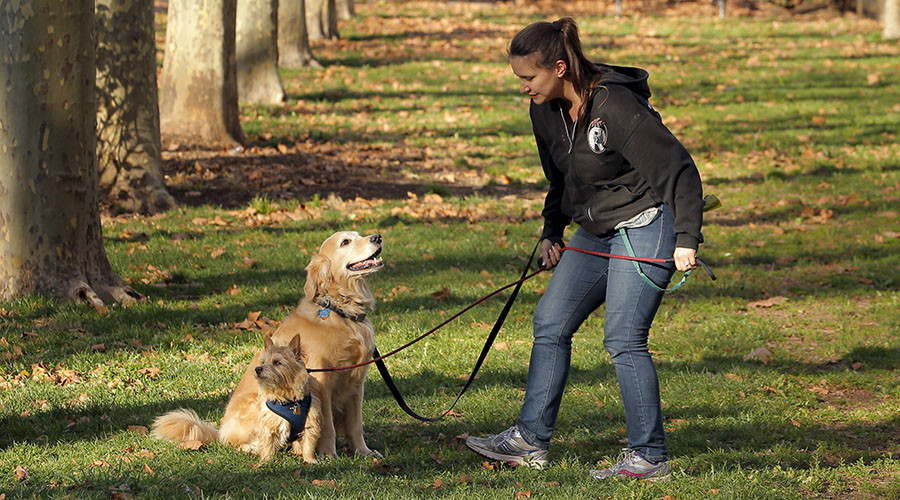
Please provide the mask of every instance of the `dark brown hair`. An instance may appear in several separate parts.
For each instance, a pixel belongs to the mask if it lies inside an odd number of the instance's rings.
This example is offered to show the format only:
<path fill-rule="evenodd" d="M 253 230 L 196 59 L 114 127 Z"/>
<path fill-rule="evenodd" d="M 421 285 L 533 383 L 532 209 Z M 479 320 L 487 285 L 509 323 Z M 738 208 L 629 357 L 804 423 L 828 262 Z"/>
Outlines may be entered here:
<path fill-rule="evenodd" d="M 586 58 L 582 50 L 576 23 L 571 17 L 565 17 L 553 22 L 538 22 L 528 25 L 513 37 L 508 50 L 509 57 L 518 56 L 534 56 L 537 65 L 551 70 L 558 59 L 564 61 L 576 91 L 582 98 L 581 107 L 578 111 L 579 119 L 583 114 L 592 89 L 597 88 L 601 73 L 597 66 Z"/>

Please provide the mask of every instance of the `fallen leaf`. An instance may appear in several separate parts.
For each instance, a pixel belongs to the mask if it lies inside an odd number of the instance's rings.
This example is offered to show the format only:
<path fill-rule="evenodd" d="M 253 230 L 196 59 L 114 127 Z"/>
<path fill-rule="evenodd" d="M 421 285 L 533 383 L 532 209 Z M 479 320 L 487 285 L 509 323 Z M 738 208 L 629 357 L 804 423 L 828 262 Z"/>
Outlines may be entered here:
<path fill-rule="evenodd" d="M 91 349 L 96 352 L 101 352 L 101 353 L 106 351 L 106 347 L 105 344 L 101 343 L 99 344 L 95 344 L 91 346 Z"/>
<path fill-rule="evenodd" d="M 493 470 L 496 468 L 495 467 L 494 463 L 487 461 L 483 461 L 482 466 L 484 469 L 489 470 Z"/>
<path fill-rule="evenodd" d="M 768 365 L 772 357 L 772 353 L 767 348 L 763 347 L 759 347 L 748 354 L 744 356 L 743 360 L 748 361 L 752 359 L 756 359 L 763 363 L 764 365 Z"/>
<path fill-rule="evenodd" d="M 156 454 L 150 451 L 145 449 L 142 449 L 134 453 L 136 454 L 134 455 L 146 458 L 155 458 Z"/>
<path fill-rule="evenodd" d="M 180 445 L 182 449 L 189 450 L 196 450 L 200 449 L 203 445 L 202 441 L 196 440 L 189 440 L 181 443 Z"/>
<path fill-rule="evenodd" d="M 531 492 L 530 490 L 526 490 L 524 491 L 518 491 L 516 494 L 516 500 L 520 500 L 524 498 L 531 498 Z"/>
<path fill-rule="evenodd" d="M 336 489 L 337 489 L 337 482 L 334 480 L 321 480 L 315 479 L 311 481 L 313 485 L 320 486 L 330 487 Z"/>
<path fill-rule="evenodd" d="M 441 290 L 432 293 L 431 296 L 438 300 L 445 300 L 450 298 L 451 294 L 449 288 L 445 287 L 442 287 Z"/>
<path fill-rule="evenodd" d="M 501 350 L 507 350 L 508 348 L 508 343 L 504 341 L 505 342 L 498 342 L 493 345 L 494 349 Z"/>
<path fill-rule="evenodd" d="M 861 369 L 865 364 L 865 363 L 856 361 L 858 362 L 853 362 L 850 366 L 852 370 L 857 371 Z"/>
<path fill-rule="evenodd" d="M 28 473 L 26 469 L 24 467 L 20 466 L 16 466 L 15 471 L 15 477 L 16 481 L 22 481 L 26 478 Z"/>
<path fill-rule="evenodd" d="M 149 465 L 145 463 L 144 465 L 144 469 L 146 473 L 151 474 L 151 475 L 156 473 L 155 472 Z"/>
<path fill-rule="evenodd" d="M 247 316 L 247 320 L 254 322 L 260 317 L 261 311 L 255 311 L 253 312 L 249 312 Z"/>
<path fill-rule="evenodd" d="M 145 435 L 149 433 L 147 427 L 139 425 L 131 425 L 126 427 L 128 431 L 133 433 Z"/>
<path fill-rule="evenodd" d="M 467 474 L 461 474 L 459 480 L 460 478 L 460 482 L 464 483 L 468 483 L 472 482 L 474 478 L 471 476 Z"/>
<path fill-rule="evenodd" d="M 444 481 L 439 478 L 434 480 L 434 481 L 431 485 L 434 490 L 436 490 L 440 488 L 444 485 Z"/>
<path fill-rule="evenodd" d="M 215 249 L 210 253 L 210 257 L 214 259 L 224 254 L 225 252 L 226 251 L 222 248 L 220 247 Z"/>
<path fill-rule="evenodd" d="M 247 257 L 243 258 L 243 266 L 247 268 L 255 268 L 258 264 L 258 259 L 246 258 Z"/>
<path fill-rule="evenodd" d="M 152 379 L 156 379 L 160 373 L 160 369 L 155 367 L 146 367 L 138 370 L 138 373 L 142 374 Z"/>

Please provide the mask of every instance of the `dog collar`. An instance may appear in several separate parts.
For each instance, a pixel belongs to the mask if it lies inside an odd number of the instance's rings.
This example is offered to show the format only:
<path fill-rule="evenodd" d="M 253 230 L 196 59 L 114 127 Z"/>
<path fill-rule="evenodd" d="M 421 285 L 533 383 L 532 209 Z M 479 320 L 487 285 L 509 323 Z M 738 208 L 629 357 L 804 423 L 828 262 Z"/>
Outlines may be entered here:
<path fill-rule="evenodd" d="M 307 394 L 302 400 L 289 402 L 284 404 L 274 401 L 266 401 L 266 406 L 272 411 L 286 420 L 290 423 L 290 434 L 286 442 L 290 443 L 296 440 L 303 431 L 311 405 L 311 394 Z"/>
<path fill-rule="evenodd" d="M 335 305 L 329 297 L 325 297 L 312 301 L 317 305 L 321 307 L 318 311 L 317 316 L 323 320 L 329 317 L 331 311 L 346 319 L 357 322 L 363 321 L 366 317 L 365 313 L 357 315 L 351 315 Z"/>

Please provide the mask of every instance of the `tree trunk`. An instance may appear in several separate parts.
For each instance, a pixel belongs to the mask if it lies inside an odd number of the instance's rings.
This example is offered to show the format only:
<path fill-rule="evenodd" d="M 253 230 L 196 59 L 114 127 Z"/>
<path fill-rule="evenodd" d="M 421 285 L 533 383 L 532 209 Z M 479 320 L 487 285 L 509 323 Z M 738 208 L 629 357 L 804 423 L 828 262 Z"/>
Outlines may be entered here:
<path fill-rule="evenodd" d="M 883 38 L 887 40 L 895 40 L 900 39 L 900 0 L 885 0 L 884 11 L 884 21 Z"/>
<path fill-rule="evenodd" d="M 306 23 L 309 40 L 322 40 L 326 38 L 322 22 L 323 17 L 322 12 L 327 0 L 305 0 Z"/>
<path fill-rule="evenodd" d="M 0 82 L 4 82 L 0 95 L 0 301 L 35 293 L 86 302 L 100 309 L 109 301 L 134 302 L 142 297 L 127 286 L 110 267 L 103 245 L 98 204 L 96 142 L 96 78 L 93 0 L 36 0 L 28 2 L 5 3 L 0 21 Z"/>
<path fill-rule="evenodd" d="M 238 146 L 245 138 L 239 123 L 235 49 L 236 0 L 169 0 L 168 9 L 165 55 L 159 93 L 161 133 L 165 142 L 223 146 L 230 147 Z"/>
<path fill-rule="evenodd" d="M 97 41 L 97 82 L 98 112 L 97 116 L 99 185 L 101 198 L 127 211 L 149 214 L 160 212 L 175 207 L 175 200 L 166 189 L 161 167 L 161 155 L 154 32 L 153 0 L 96 0 L 95 8 Z"/>
<path fill-rule="evenodd" d="M 323 0 L 322 17 L 322 25 L 324 32 L 324 36 L 329 39 L 335 40 L 339 39 L 338 24 L 337 25 L 338 18 L 337 13 L 336 0 Z"/>
<path fill-rule="evenodd" d="M 304 0 L 278 0 L 278 65 L 290 69 L 310 67 L 321 68 L 322 66 L 312 55 L 307 31 Z"/>
<path fill-rule="evenodd" d="M 285 95 L 277 70 L 277 6 L 278 0 L 238 0 L 237 10 L 236 53 L 238 97 L 241 102 L 260 104 L 277 104 L 284 101 Z"/>
<path fill-rule="evenodd" d="M 355 16 L 354 0 L 337 0 L 337 7 L 338 19 L 343 21 L 349 20 Z"/>

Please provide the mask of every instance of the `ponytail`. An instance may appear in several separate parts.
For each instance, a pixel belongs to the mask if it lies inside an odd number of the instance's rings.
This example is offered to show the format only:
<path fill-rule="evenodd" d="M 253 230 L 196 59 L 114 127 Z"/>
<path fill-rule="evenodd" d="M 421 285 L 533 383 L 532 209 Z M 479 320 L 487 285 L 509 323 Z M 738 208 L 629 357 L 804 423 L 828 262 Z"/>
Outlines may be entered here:
<path fill-rule="evenodd" d="M 581 107 L 578 111 L 579 119 L 583 115 L 592 91 L 598 86 L 601 73 L 597 66 L 587 59 L 582 50 L 576 23 L 571 17 L 565 17 L 553 22 L 538 22 L 528 25 L 513 37 L 508 50 L 509 57 L 518 56 L 534 56 L 536 64 L 545 68 L 552 69 L 558 59 L 564 61 L 576 91 L 582 99 Z"/>

